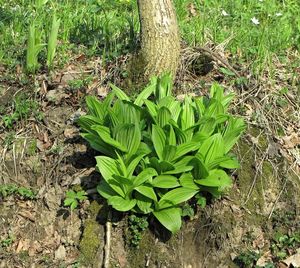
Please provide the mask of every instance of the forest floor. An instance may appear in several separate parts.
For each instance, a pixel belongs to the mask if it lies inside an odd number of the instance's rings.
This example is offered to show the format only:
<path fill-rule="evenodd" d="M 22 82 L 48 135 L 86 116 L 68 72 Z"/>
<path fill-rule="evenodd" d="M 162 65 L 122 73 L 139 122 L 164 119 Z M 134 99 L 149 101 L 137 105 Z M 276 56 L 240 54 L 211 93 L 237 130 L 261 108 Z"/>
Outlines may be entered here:
<path fill-rule="evenodd" d="M 247 3 L 248 12 L 242 4 L 233 7 L 224 1 L 214 4 L 206 2 L 201 6 L 193 1 L 175 1 L 184 43 L 181 63 L 175 84 L 175 90 L 178 97 L 183 94 L 207 95 L 212 83 L 218 82 L 225 88 L 225 92 L 235 92 L 236 96 L 230 112 L 244 118 L 248 126 L 244 136 L 234 150 L 241 163 L 241 169 L 233 172 L 234 186 L 223 198 L 210 203 L 205 209 L 195 208 L 195 216 L 187 219 L 181 232 L 172 237 L 153 227 L 144 233 L 139 249 L 131 248 L 127 215 L 113 214 L 111 267 L 266 267 L 300 267 L 300 63 L 300 57 L 297 45 L 300 34 L 300 22 L 294 10 L 300 10 L 299 5 L 294 1 L 287 1 L 285 5 L 271 1 L 267 3 Z M 130 46 L 134 44 L 136 36 L 130 36 L 130 30 L 137 33 L 136 9 L 124 0 L 117 4 L 102 1 L 109 13 L 102 12 L 100 1 L 91 1 L 86 5 L 79 0 L 74 8 L 67 0 L 57 4 L 50 2 L 45 4 L 50 11 L 56 9 L 62 20 L 61 36 L 54 67 L 50 71 L 45 65 L 45 51 L 41 53 L 39 70 L 34 74 L 26 73 L 25 50 L 27 35 L 21 34 L 38 11 L 36 6 L 0 0 L 0 33 L 3 37 L 0 45 L 0 267 L 99 267 L 103 262 L 107 206 L 94 189 L 101 178 L 95 170 L 95 155 L 97 155 L 80 136 L 76 119 L 85 112 L 85 95 L 96 95 L 102 100 L 110 90 L 108 83 L 112 82 L 129 91 L 127 82 L 128 70 L 126 63 L 130 60 Z M 83 190 L 87 193 L 87 199 L 79 203 L 76 209 L 72 210 L 63 204 L 69 190 L 77 192 Z M 46 38 L 51 20 L 44 11 L 37 23 L 42 35 L 41 39 Z M 192 48 L 200 45 L 205 48 L 206 58 L 199 57 L 199 50 Z M 202 17 L 212 15 L 209 25 Z M 255 15 L 260 24 L 250 21 Z M 133 13 L 132 21 L 126 19 Z M 272 13 L 274 17 L 269 17 L 267 13 Z M 92 15 L 85 19 L 86 13 Z"/>

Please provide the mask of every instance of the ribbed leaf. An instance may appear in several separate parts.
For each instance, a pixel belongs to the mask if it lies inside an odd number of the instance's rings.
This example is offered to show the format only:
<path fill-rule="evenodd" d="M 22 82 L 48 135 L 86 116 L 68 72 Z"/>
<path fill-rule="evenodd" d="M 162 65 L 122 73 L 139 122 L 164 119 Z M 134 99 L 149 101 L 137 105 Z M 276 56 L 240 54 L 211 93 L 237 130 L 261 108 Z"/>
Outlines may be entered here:
<path fill-rule="evenodd" d="M 99 185 L 97 186 L 97 190 L 100 195 L 106 199 L 110 198 L 110 197 L 118 195 L 109 185 L 105 180 L 101 180 Z"/>
<path fill-rule="evenodd" d="M 156 152 L 160 160 L 164 159 L 163 158 L 163 150 L 166 143 L 166 136 L 162 128 L 157 125 L 152 125 L 152 141 Z"/>
<path fill-rule="evenodd" d="M 225 153 L 229 152 L 234 145 L 237 141 L 245 129 L 246 127 L 243 120 L 239 118 L 233 118 L 231 117 L 228 122 L 228 124 L 223 135 L 224 142 L 225 146 Z"/>
<path fill-rule="evenodd" d="M 177 147 L 176 153 L 174 157 L 174 160 L 179 158 L 185 155 L 193 152 L 199 150 L 199 149 L 201 145 L 199 143 L 194 142 L 190 142 L 181 144 Z"/>
<path fill-rule="evenodd" d="M 146 154 L 140 154 L 136 155 L 133 159 L 131 158 L 129 163 L 127 167 L 128 176 L 131 177 L 133 174 L 136 168 L 137 167 L 141 160 L 145 155 Z"/>
<path fill-rule="evenodd" d="M 191 173 L 183 173 L 179 179 L 180 185 L 183 187 L 193 189 L 195 190 L 199 190 L 199 186 L 198 185 L 194 183 L 194 179 Z"/>
<path fill-rule="evenodd" d="M 135 105 L 142 106 L 144 102 L 144 100 L 148 99 L 149 96 L 153 93 L 154 93 L 156 86 L 156 84 L 152 83 L 144 89 L 137 97 L 134 103 Z"/>
<path fill-rule="evenodd" d="M 135 154 L 140 145 L 141 139 L 141 133 L 139 128 L 138 125 L 134 124 L 124 124 L 119 126 L 116 130 L 116 140 L 125 147 L 129 157 L 134 154 Z"/>
<path fill-rule="evenodd" d="M 86 103 L 89 111 L 94 117 L 99 118 L 102 122 L 104 118 L 104 111 L 102 107 L 102 103 L 94 96 L 87 96 L 86 99 Z"/>
<path fill-rule="evenodd" d="M 190 97 L 185 97 L 185 100 L 182 108 L 181 119 L 181 126 L 182 130 L 188 129 L 188 128 L 192 127 L 195 123 L 194 111 L 192 105 L 191 106 L 191 101 Z"/>
<path fill-rule="evenodd" d="M 152 186 L 141 185 L 141 186 L 136 187 L 135 190 L 137 191 L 141 194 L 155 201 L 157 201 L 157 197 L 152 187 Z"/>
<path fill-rule="evenodd" d="M 134 187 L 136 187 L 141 185 L 145 182 L 152 179 L 152 177 L 156 176 L 157 174 L 156 170 L 152 168 L 148 168 L 146 169 L 145 169 L 134 178 L 134 183 L 133 181 Z"/>
<path fill-rule="evenodd" d="M 191 188 L 179 187 L 181 188 L 177 188 L 168 192 L 162 197 L 158 203 L 159 210 L 160 209 L 162 209 L 170 207 L 184 202 L 192 198 L 198 191 L 199 190 L 189 189 Z"/>
<path fill-rule="evenodd" d="M 158 125 L 162 128 L 169 123 L 169 121 L 171 118 L 171 113 L 168 108 L 164 107 L 161 107 L 158 111 L 157 117 L 157 121 Z"/>
<path fill-rule="evenodd" d="M 96 157 L 97 167 L 98 169 L 104 179 L 114 191 L 118 193 L 120 196 L 125 197 L 125 194 L 123 190 L 119 184 L 114 177 L 114 175 L 120 175 L 120 174 L 117 161 L 111 158 L 104 156 L 98 156 Z M 111 183 L 114 181 L 116 183 Z"/>
<path fill-rule="evenodd" d="M 123 91 L 119 88 L 116 86 L 112 84 L 110 84 L 110 88 L 111 87 L 113 91 L 120 100 L 123 100 L 130 101 L 130 98 L 126 95 L 124 91 Z"/>
<path fill-rule="evenodd" d="M 205 164 L 208 164 L 215 160 L 215 159 L 219 157 L 223 157 L 225 153 L 225 147 L 222 135 L 218 133 L 205 140 L 199 149 L 199 153 L 200 153 Z"/>
<path fill-rule="evenodd" d="M 144 100 L 144 102 L 147 108 L 147 110 L 150 115 L 155 123 L 156 123 L 157 112 L 157 108 L 155 104 L 151 101 L 147 100 Z"/>
<path fill-rule="evenodd" d="M 176 153 L 176 146 L 170 145 L 166 145 L 164 148 L 163 153 L 163 157 L 164 161 L 172 162 L 171 161 L 173 160 Z"/>
<path fill-rule="evenodd" d="M 115 196 L 108 198 L 108 204 L 112 206 L 115 209 L 123 212 L 131 210 L 136 204 L 136 200 L 134 199 L 126 199 L 119 196 Z"/>
<path fill-rule="evenodd" d="M 219 169 L 215 169 L 210 171 L 208 176 L 204 179 L 199 180 L 195 180 L 196 183 L 204 186 L 213 187 L 227 188 L 232 186 L 232 180 L 227 174 L 224 170 Z"/>
<path fill-rule="evenodd" d="M 166 228 L 173 233 L 175 233 L 180 230 L 181 226 L 181 209 L 179 208 L 169 208 L 167 209 L 166 209 L 158 211 L 154 211 L 153 214 L 162 225 Z"/>
<path fill-rule="evenodd" d="M 87 132 L 90 132 L 97 133 L 91 129 L 93 125 L 102 125 L 103 123 L 103 122 L 100 118 L 89 115 L 84 115 L 86 116 L 81 116 L 77 121 L 81 129 Z"/>
<path fill-rule="evenodd" d="M 99 136 L 104 142 L 110 145 L 115 148 L 120 150 L 123 152 L 127 152 L 127 148 L 122 144 L 116 140 L 114 140 L 111 136 L 109 128 L 102 126 L 98 125 L 94 125 L 93 127 L 92 125 L 92 130 L 96 131 Z"/>
<path fill-rule="evenodd" d="M 154 210 L 152 208 L 153 200 L 151 199 L 146 197 L 138 192 L 136 192 L 135 195 L 135 197 L 137 201 L 137 205 L 138 207 L 141 211 L 142 212 L 146 214 L 150 213 Z"/>
<path fill-rule="evenodd" d="M 175 176 L 167 175 L 160 175 L 153 179 L 152 184 L 154 187 L 161 188 L 174 188 L 180 186 L 179 182 L 178 184 L 178 180 Z"/>
<path fill-rule="evenodd" d="M 115 152 L 116 151 L 112 150 L 111 146 L 104 142 L 99 136 L 89 133 L 82 133 L 81 135 L 85 140 L 89 142 L 90 146 L 95 150 L 100 152 L 105 155 L 113 157 L 114 155 L 115 157 Z"/>

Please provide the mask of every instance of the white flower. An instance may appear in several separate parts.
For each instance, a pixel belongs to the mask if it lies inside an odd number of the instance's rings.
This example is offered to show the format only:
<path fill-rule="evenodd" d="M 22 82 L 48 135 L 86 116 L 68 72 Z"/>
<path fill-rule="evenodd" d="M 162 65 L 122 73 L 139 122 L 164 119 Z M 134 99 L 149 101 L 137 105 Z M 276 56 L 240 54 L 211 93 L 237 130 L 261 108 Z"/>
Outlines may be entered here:
<path fill-rule="evenodd" d="M 282 16 L 282 13 L 279 12 L 274 15 L 278 17 Z"/>
<path fill-rule="evenodd" d="M 229 14 L 223 9 L 221 13 L 223 16 L 229 16 Z"/>
<path fill-rule="evenodd" d="M 253 17 L 252 19 L 251 17 L 251 22 L 256 25 L 259 25 L 260 24 L 259 20 L 255 17 Z"/>

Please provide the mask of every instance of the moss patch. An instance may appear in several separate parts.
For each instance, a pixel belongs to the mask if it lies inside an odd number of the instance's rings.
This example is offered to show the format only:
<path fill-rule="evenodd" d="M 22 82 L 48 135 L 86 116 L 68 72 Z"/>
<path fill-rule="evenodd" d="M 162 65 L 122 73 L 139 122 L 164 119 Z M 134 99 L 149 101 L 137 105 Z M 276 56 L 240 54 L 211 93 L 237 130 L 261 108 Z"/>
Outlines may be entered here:
<path fill-rule="evenodd" d="M 88 211 L 90 218 L 85 221 L 84 226 L 84 230 L 82 238 L 80 242 L 81 262 L 89 266 L 94 267 L 95 264 L 100 262 L 103 255 L 97 252 L 102 248 L 104 243 L 103 240 L 103 227 L 96 220 L 98 214 L 102 206 L 95 201 L 93 201 L 89 207 Z"/>

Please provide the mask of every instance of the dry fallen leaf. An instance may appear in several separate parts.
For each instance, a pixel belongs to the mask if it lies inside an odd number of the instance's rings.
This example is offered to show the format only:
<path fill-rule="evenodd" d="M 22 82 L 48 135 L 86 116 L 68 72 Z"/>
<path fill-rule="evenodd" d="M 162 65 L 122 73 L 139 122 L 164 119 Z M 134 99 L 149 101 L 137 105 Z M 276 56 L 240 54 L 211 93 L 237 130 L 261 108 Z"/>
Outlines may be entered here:
<path fill-rule="evenodd" d="M 292 264 L 292 267 L 300 267 L 300 247 L 298 250 L 297 248 L 297 253 L 291 256 L 284 260 L 283 259 L 283 263 L 284 263 L 290 267 Z"/>
<path fill-rule="evenodd" d="M 283 137 L 282 139 L 283 143 L 283 145 L 286 149 L 290 149 L 294 148 L 299 145 L 300 145 L 300 138 L 299 134 L 295 133 L 292 133 L 291 135 Z"/>

